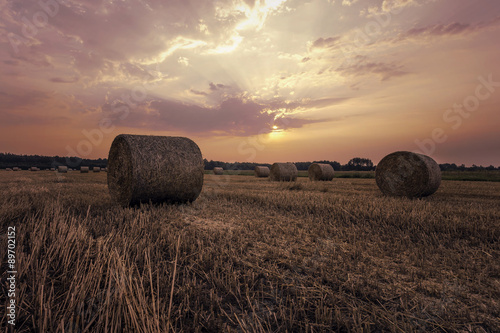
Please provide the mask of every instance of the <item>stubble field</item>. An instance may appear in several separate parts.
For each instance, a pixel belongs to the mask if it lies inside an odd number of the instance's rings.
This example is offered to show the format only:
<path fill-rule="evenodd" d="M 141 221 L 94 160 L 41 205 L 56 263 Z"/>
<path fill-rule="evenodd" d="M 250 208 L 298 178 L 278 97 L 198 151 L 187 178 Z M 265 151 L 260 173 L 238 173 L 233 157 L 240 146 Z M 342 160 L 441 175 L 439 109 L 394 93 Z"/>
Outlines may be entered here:
<path fill-rule="evenodd" d="M 383 197 L 372 179 L 337 178 L 330 182 L 312 183 L 305 177 L 294 183 L 277 183 L 242 175 L 206 175 L 202 194 L 194 203 L 186 205 L 144 205 L 134 208 L 122 208 L 112 204 L 107 189 L 105 173 L 93 174 L 68 173 L 61 178 L 52 172 L 0 172 L 0 218 L 1 230 L 0 253 L 2 260 L 0 304 L 4 307 L 7 301 L 6 265 L 7 227 L 16 227 L 17 308 L 16 332 L 164 332 L 168 331 L 189 332 L 276 332 L 383 331 L 500 332 L 500 182 L 445 181 L 433 196 L 419 200 Z M 2 331 L 8 332 L 6 312 L 2 311 Z"/>

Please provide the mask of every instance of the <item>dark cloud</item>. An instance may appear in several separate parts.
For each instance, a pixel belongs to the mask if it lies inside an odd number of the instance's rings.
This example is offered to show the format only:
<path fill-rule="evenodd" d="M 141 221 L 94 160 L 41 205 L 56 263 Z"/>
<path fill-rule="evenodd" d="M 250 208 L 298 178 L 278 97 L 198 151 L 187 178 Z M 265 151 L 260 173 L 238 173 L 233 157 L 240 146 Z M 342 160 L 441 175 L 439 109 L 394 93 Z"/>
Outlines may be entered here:
<path fill-rule="evenodd" d="M 334 36 L 336 37 L 323 38 L 319 38 L 312 43 L 311 48 L 329 48 L 333 47 L 337 45 L 341 38 L 341 36 Z"/>
<path fill-rule="evenodd" d="M 209 85 L 209 89 L 213 91 L 219 90 L 220 89 L 229 88 L 229 87 L 223 84 L 215 84 L 212 82 L 210 82 Z"/>
<path fill-rule="evenodd" d="M 370 61 L 368 57 L 364 56 L 356 56 L 353 60 L 346 65 L 340 67 L 334 70 L 346 76 L 358 76 L 370 74 L 375 74 L 381 76 L 381 81 L 385 81 L 390 79 L 394 77 L 398 77 L 403 76 L 409 74 L 402 65 L 391 63 L 380 62 Z"/>
<path fill-rule="evenodd" d="M 272 102 L 266 103 L 259 103 L 238 97 L 234 97 L 224 101 L 218 106 L 213 108 L 163 99 L 155 99 L 144 103 L 130 110 L 125 119 L 119 120 L 126 112 L 113 112 L 126 106 L 123 102 L 112 106 L 108 104 L 102 107 L 103 112 L 113 119 L 121 126 L 144 128 L 157 131 L 180 131 L 205 135 L 216 135 L 247 136 L 271 132 L 273 124 L 279 124 L 281 129 L 299 128 L 308 124 L 327 121 L 297 118 L 289 113 L 300 107 L 308 106 L 313 107 L 334 103 L 333 100 L 310 101 L 297 103 Z M 282 109 L 275 109 L 284 106 L 288 109 L 284 114 Z"/>
<path fill-rule="evenodd" d="M 17 66 L 19 63 L 19 61 L 15 60 L 5 60 L 2 62 L 8 65 L 15 66 Z"/>
<path fill-rule="evenodd" d="M 454 22 L 446 25 L 440 24 L 430 25 L 422 27 L 413 28 L 403 33 L 399 36 L 393 41 L 400 41 L 408 39 L 412 39 L 434 37 L 446 36 L 461 35 L 465 35 L 481 31 L 487 29 L 495 28 L 500 26 L 500 17 L 498 17 L 486 23 L 473 24 Z"/>
<path fill-rule="evenodd" d="M 74 83 L 79 81 L 79 79 L 78 77 L 74 77 L 70 79 L 65 79 L 58 77 L 53 77 L 55 78 L 51 78 L 50 81 L 56 83 Z"/>

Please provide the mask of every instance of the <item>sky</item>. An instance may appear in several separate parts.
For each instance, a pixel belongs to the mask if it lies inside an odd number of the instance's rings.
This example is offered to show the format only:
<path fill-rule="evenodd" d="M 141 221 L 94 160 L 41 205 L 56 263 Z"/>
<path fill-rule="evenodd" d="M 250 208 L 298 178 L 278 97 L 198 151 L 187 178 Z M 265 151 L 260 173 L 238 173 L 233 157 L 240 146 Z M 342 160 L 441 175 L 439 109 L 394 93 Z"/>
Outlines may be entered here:
<path fill-rule="evenodd" d="M 346 163 L 353 157 L 370 158 L 376 164 L 386 155 L 399 150 L 419 152 L 431 156 L 439 163 L 450 163 L 500 166 L 500 0 L 138 0 L 134 1 L 66 0 L 16 1 L 0 0 L 0 152 L 97 158 L 107 157 L 112 140 L 121 133 L 189 137 L 197 143 L 205 159 L 214 160 L 264 163 L 330 160 Z"/>

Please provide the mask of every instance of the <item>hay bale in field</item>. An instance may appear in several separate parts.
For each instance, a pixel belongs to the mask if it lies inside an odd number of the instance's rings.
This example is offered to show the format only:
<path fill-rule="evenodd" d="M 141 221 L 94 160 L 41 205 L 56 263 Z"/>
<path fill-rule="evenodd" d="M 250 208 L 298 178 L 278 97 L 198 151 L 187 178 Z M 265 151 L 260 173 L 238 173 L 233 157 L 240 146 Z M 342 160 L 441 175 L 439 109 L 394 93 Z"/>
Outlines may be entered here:
<path fill-rule="evenodd" d="M 83 173 L 89 173 L 89 167 L 87 166 L 83 166 L 81 167 L 80 168 L 80 172 Z"/>
<path fill-rule="evenodd" d="M 22 170 L 18 167 L 15 167 L 11 170 L 15 171 L 19 171 Z"/>
<path fill-rule="evenodd" d="M 101 168 L 101 171 L 106 172 L 107 172 L 107 168 Z"/>
<path fill-rule="evenodd" d="M 256 166 L 254 169 L 255 176 L 260 178 L 261 177 L 269 177 L 270 173 L 270 169 L 266 166 Z"/>
<path fill-rule="evenodd" d="M 68 167 L 66 166 L 58 166 L 57 169 L 58 172 L 61 173 L 67 173 L 68 171 Z"/>
<path fill-rule="evenodd" d="M 93 172 L 95 173 L 99 173 L 101 171 L 100 167 L 93 167 Z"/>
<path fill-rule="evenodd" d="M 402 196 L 412 198 L 428 196 L 436 192 L 440 185 L 441 181 L 441 172 L 439 166 L 433 159 L 428 156 L 416 153 L 404 151 L 398 151 L 385 156 L 376 167 L 375 177 L 377 185 L 384 195 L 397 196 Z"/>
<path fill-rule="evenodd" d="M 113 200 L 124 206 L 150 202 L 154 203 L 167 202 L 171 203 L 176 202 L 182 203 L 195 201 L 203 188 L 204 164 L 201 152 L 196 143 L 189 139 L 184 137 L 150 136 L 142 135 L 122 135 L 115 137 L 110 149 L 108 159 L 108 172 L 107 177 L 110 194 Z"/>
<path fill-rule="evenodd" d="M 36 167 L 31 167 L 30 166 L 29 171 L 37 171 L 40 170 Z"/>
<path fill-rule="evenodd" d="M 55 171 L 57 169 L 53 168 L 50 168 L 50 171 Z"/>
<path fill-rule="evenodd" d="M 221 167 L 214 167 L 213 172 L 216 175 L 223 175 L 223 168 Z"/>
<path fill-rule="evenodd" d="M 296 180 L 298 175 L 298 171 L 294 163 L 274 163 L 271 168 L 270 171 L 270 180 L 273 181 L 294 181 Z"/>
<path fill-rule="evenodd" d="M 9 171 L 14 171 L 10 168 L 7 168 L 4 170 Z"/>
<path fill-rule="evenodd" d="M 308 169 L 308 173 L 310 181 L 331 181 L 334 177 L 334 171 L 333 167 L 329 164 L 316 163 L 312 163 Z"/>

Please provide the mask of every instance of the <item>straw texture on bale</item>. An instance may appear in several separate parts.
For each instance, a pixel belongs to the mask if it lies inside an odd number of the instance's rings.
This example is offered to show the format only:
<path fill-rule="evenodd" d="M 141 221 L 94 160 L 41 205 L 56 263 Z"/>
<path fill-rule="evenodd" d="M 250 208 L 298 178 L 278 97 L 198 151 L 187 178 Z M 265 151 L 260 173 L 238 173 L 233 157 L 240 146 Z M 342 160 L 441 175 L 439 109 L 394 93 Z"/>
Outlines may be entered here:
<path fill-rule="evenodd" d="M 201 152 L 196 143 L 189 139 L 184 137 L 151 136 L 141 135 L 129 135 L 123 134 L 117 136 L 112 143 L 108 157 L 107 178 L 109 191 L 113 200 L 124 206 L 150 202 L 155 203 L 165 202 L 170 203 L 182 203 L 195 201 L 202 189 L 204 173 L 204 164 Z"/>
<path fill-rule="evenodd" d="M 15 167 L 14 166 L 13 171 L 19 171 L 22 170 L 18 167 Z"/>
<path fill-rule="evenodd" d="M 331 181 L 334 177 L 334 170 L 333 168 L 330 164 L 314 163 L 309 166 L 308 171 L 309 179 L 312 181 Z"/>
<path fill-rule="evenodd" d="M 270 171 L 270 180 L 273 181 L 295 181 L 298 175 L 298 171 L 294 163 L 274 163 L 271 168 Z"/>
<path fill-rule="evenodd" d="M 101 171 L 100 167 L 93 167 L 93 172 L 95 173 L 99 173 Z"/>
<path fill-rule="evenodd" d="M 223 175 L 223 168 L 221 167 L 214 167 L 213 172 L 216 175 Z"/>
<path fill-rule="evenodd" d="M 57 168 L 59 173 L 67 173 L 68 171 L 68 167 L 66 166 L 58 166 L 58 168 Z"/>
<path fill-rule="evenodd" d="M 83 173 L 88 173 L 89 171 L 89 167 L 87 166 L 84 166 L 80 167 L 80 172 Z"/>
<path fill-rule="evenodd" d="M 375 177 L 378 188 L 386 195 L 415 198 L 428 196 L 436 192 L 440 185 L 441 181 L 441 172 L 439 166 L 433 159 L 428 156 L 416 153 L 403 151 L 398 151 L 385 156 L 376 167 Z"/>
<path fill-rule="evenodd" d="M 270 169 L 266 166 L 256 166 L 254 169 L 255 176 L 258 177 L 269 177 L 270 173 Z"/>

